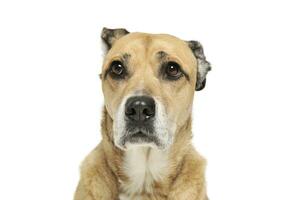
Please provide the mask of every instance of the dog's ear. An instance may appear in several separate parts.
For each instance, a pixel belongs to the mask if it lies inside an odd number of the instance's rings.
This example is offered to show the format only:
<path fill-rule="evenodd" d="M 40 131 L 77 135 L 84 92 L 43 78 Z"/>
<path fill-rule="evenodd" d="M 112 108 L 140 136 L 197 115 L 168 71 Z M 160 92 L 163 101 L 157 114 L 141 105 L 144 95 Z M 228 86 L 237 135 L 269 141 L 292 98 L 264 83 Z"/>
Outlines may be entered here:
<path fill-rule="evenodd" d="M 197 70 L 197 78 L 195 90 L 198 91 L 202 90 L 205 87 L 206 83 L 206 76 L 208 72 L 209 71 L 211 70 L 211 66 L 209 62 L 207 61 L 205 56 L 204 53 L 203 48 L 200 42 L 192 40 L 191 41 L 187 41 L 188 45 L 192 51 L 196 58 L 198 63 Z"/>
<path fill-rule="evenodd" d="M 115 42 L 120 38 L 129 33 L 126 29 L 121 28 L 113 29 L 106 28 L 104 27 L 102 31 L 101 36 L 102 40 L 104 41 L 107 46 L 107 49 L 109 49 L 113 46 L 114 42 Z"/>

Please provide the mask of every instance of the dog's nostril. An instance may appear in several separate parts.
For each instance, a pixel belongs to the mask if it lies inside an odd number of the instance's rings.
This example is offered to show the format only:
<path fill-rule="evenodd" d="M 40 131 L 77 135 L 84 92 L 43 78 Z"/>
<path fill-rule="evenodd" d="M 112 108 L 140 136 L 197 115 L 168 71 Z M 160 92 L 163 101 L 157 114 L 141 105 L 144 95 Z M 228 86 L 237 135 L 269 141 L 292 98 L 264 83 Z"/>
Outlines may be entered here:
<path fill-rule="evenodd" d="M 146 115 L 147 118 L 151 117 L 154 113 L 153 113 L 151 109 L 146 108 L 144 109 L 143 110 L 143 114 Z"/>
<path fill-rule="evenodd" d="M 143 122 L 155 116 L 155 102 L 153 98 L 146 96 L 138 96 L 136 97 L 132 97 L 128 99 L 125 105 L 125 114 L 130 120 L 138 122 Z"/>
<path fill-rule="evenodd" d="M 135 109 L 133 108 L 128 108 L 130 109 L 126 109 L 126 115 L 135 115 L 136 113 Z"/>

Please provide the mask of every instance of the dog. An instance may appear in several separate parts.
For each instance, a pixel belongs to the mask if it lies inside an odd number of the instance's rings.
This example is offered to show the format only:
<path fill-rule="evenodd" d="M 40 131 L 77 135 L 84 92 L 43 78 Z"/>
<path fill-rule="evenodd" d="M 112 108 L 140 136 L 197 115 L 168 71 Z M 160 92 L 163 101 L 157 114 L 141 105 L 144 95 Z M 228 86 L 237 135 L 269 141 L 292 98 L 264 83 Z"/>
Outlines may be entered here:
<path fill-rule="evenodd" d="M 191 115 L 194 92 L 205 88 L 207 72 L 211 69 L 210 63 L 206 60 L 201 43 L 194 41 L 185 41 L 174 36 L 166 34 L 152 34 L 136 32 L 131 33 L 122 28 L 115 29 L 103 28 L 101 37 L 107 48 L 100 77 L 104 96 L 104 106 L 101 126 L 102 136 L 102 141 L 86 158 L 82 164 L 80 180 L 75 193 L 74 200 L 207 200 L 205 177 L 204 173 L 206 164 L 205 160 L 195 149 L 191 143 L 192 136 L 191 127 L 192 120 Z"/>

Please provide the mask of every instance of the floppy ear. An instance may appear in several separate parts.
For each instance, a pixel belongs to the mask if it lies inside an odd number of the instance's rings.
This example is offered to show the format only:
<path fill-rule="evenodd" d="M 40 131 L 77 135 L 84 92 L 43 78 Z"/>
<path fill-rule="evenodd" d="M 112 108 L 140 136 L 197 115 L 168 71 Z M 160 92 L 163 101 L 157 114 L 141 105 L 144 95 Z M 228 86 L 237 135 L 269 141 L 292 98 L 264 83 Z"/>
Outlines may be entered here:
<path fill-rule="evenodd" d="M 196 58 L 198 63 L 197 70 L 197 78 L 195 90 L 198 91 L 202 90 L 205 87 L 206 83 L 206 76 L 208 72 L 209 71 L 211 70 L 211 66 L 209 62 L 207 61 L 205 56 L 204 53 L 202 45 L 198 41 L 190 40 L 192 41 L 187 41 L 188 45 L 194 54 Z"/>
<path fill-rule="evenodd" d="M 117 40 L 125 35 L 129 33 L 126 29 L 121 28 L 115 29 L 109 29 L 104 27 L 102 31 L 101 36 L 102 40 L 106 43 L 108 49 L 110 49 Z"/>

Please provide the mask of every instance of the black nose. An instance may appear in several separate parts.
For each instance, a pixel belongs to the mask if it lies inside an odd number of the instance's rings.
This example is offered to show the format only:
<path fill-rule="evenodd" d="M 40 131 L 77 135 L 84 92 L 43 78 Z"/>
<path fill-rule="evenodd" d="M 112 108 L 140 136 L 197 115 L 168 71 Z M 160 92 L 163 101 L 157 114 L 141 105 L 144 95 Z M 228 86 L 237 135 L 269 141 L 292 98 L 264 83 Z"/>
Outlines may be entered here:
<path fill-rule="evenodd" d="M 153 98 L 146 96 L 136 96 L 134 97 L 130 97 L 127 101 L 125 105 L 125 115 L 131 120 L 137 122 L 144 122 L 154 117 L 155 115 L 155 102 Z"/>

